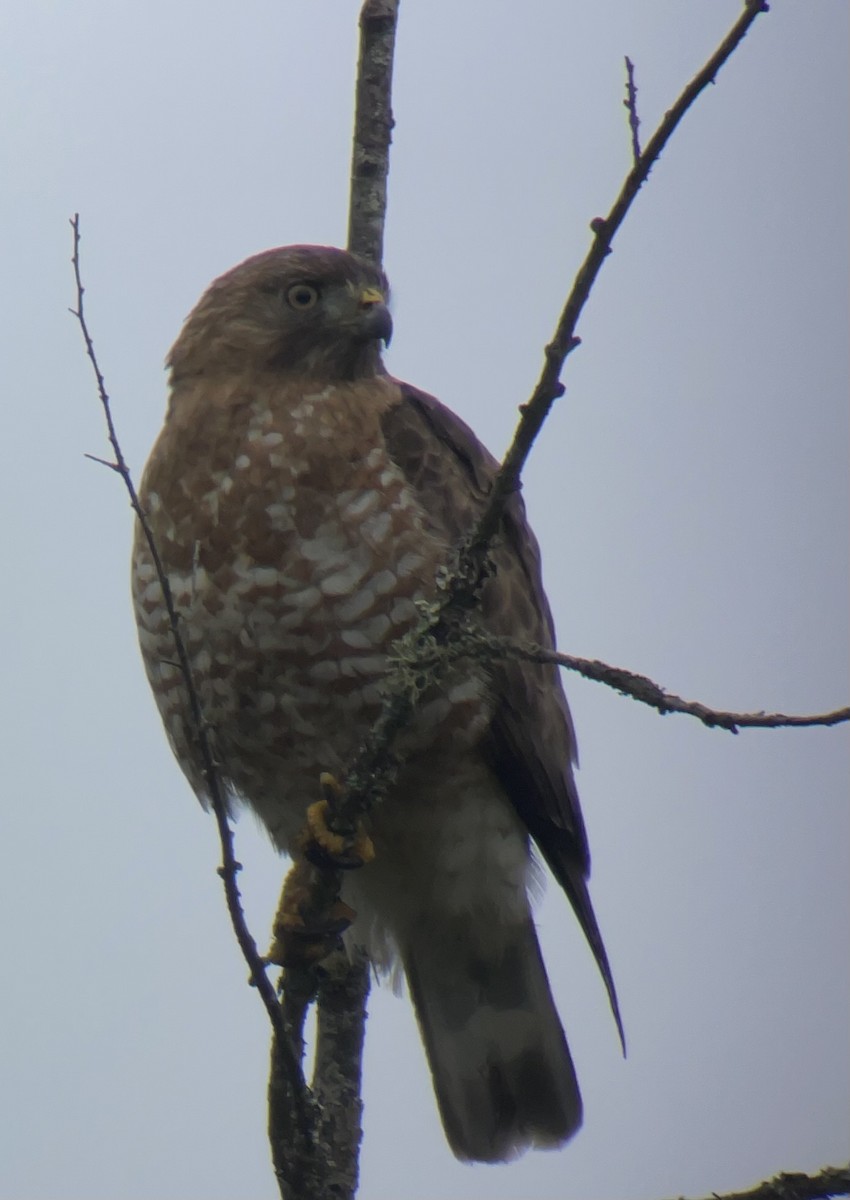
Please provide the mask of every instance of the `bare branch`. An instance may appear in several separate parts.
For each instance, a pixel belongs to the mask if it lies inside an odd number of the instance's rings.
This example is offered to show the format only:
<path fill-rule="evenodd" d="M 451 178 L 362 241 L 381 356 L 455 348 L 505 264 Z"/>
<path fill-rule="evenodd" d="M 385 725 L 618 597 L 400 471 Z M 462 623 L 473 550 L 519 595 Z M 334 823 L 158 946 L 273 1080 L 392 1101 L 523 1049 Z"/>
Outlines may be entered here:
<path fill-rule="evenodd" d="M 544 657 L 545 651 L 534 657 L 539 661 L 550 661 L 611 687 L 635 700 L 655 708 L 660 714 L 679 713 L 694 717 L 710 728 L 719 728 L 735 733 L 744 728 L 773 728 L 831 726 L 850 721 L 850 706 L 824 714 L 802 715 L 790 715 L 778 713 L 744 713 L 713 709 L 697 701 L 688 701 L 663 689 L 649 678 L 593 660 L 587 660 L 559 653 Z"/>
<path fill-rule="evenodd" d="M 714 1192 L 709 1200 L 827 1200 L 831 1197 L 844 1197 L 850 1195 L 850 1165 L 839 1168 L 825 1168 L 814 1176 L 795 1173 L 782 1173 L 752 1189 L 745 1192 L 729 1193 L 719 1195 Z"/>
<path fill-rule="evenodd" d="M 72 262 L 76 288 L 76 308 L 70 310 L 79 323 L 87 354 L 95 375 L 98 394 L 106 422 L 108 438 L 115 457 L 115 462 L 98 460 L 121 476 L 146 540 L 160 585 L 174 643 L 176 658 L 187 692 L 192 730 L 203 765 L 203 772 L 218 830 L 223 861 L 218 871 L 223 883 L 228 911 L 238 943 L 249 969 L 250 981 L 257 989 L 282 1047 L 280 1053 L 292 1096 L 292 1110 L 303 1137 L 308 1129 L 305 1102 L 305 1087 L 300 1065 L 286 1036 L 283 1014 L 262 958 L 245 920 L 237 879 L 241 866 L 235 858 L 232 832 L 229 825 L 226 794 L 218 769 L 193 672 L 180 627 L 180 615 L 175 604 L 169 580 L 119 442 L 104 377 L 100 368 L 84 311 L 84 288 L 81 275 L 80 252 L 80 217 L 76 213 L 70 221 L 73 232 Z"/>
<path fill-rule="evenodd" d="M 303 1055 L 303 1021 L 310 1003 L 317 1002 L 317 1042 L 311 1083 L 312 1149 L 306 1160 L 291 1143 L 286 1080 L 275 1059 L 281 1037 L 274 1036 L 269 1087 L 269 1135 L 275 1172 L 283 1197 L 353 1198 L 358 1183 L 362 1108 L 360 1093 L 367 999 L 370 981 L 368 963 L 362 955 L 348 956 L 341 950 L 316 963 L 287 968 L 281 983 L 284 1008 L 298 1058 Z M 360 45 L 356 89 L 356 107 L 351 169 L 348 250 L 380 267 L 382 262 L 392 121 L 391 102 L 392 72 L 399 0 L 365 0 L 360 15 Z M 296 862 L 285 884 L 278 919 L 284 921 L 288 888 L 301 895 L 302 911 L 311 910 L 314 915 L 329 912 L 338 899 L 343 875 L 337 867 Z M 300 1187 L 291 1189 L 294 1169 L 303 1165 Z M 276 921 L 275 946 L 283 947 Z"/>
<path fill-rule="evenodd" d="M 562 312 L 552 340 L 545 348 L 544 365 L 531 398 L 522 410 L 522 416 L 491 493 L 489 501 L 461 557 L 454 582 L 447 590 L 446 604 L 455 602 L 454 596 L 465 592 L 470 584 L 463 578 L 476 564 L 479 577 L 487 548 L 496 532 L 508 498 L 519 486 L 520 475 L 532 446 L 554 402 L 564 392 L 559 377 L 567 356 L 580 343 L 575 334 L 579 318 L 611 247 L 612 242 L 640 189 L 684 115 L 706 87 L 714 82 L 719 71 L 746 35 L 760 13 L 768 11 L 768 5 L 761 0 L 746 0 L 744 11 L 716 51 L 684 90 L 663 119 L 647 145 L 639 161 L 632 167 L 609 214 L 592 222 L 593 240 Z"/>
<path fill-rule="evenodd" d="M 555 400 L 565 391 L 559 378 L 568 354 L 580 343 L 575 331 L 582 311 L 608 254 L 614 237 L 650 171 L 688 109 L 711 82 L 745 36 L 760 13 L 769 10 L 764 0 L 746 0 L 744 11 L 726 37 L 664 117 L 642 155 L 632 167 L 607 218 L 592 221 L 593 240 L 562 311 L 551 342 L 545 348 L 543 369 L 528 404 L 523 406 L 521 419 L 475 528 L 460 548 L 454 566 L 439 583 L 438 598 L 415 627 L 394 649 L 407 662 L 426 661 L 435 646 L 450 643 L 459 613 L 473 609 L 486 572 L 490 544 L 497 533 L 508 499 L 520 487 L 520 475 L 533 444 Z M 421 670 L 396 671 L 386 685 L 384 705 L 345 778 L 345 797 L 330 817 L 331 828 L 340 833 L 349 833 L 363 814 L 383 795 L 398 765 L 389 751 L 396 734 L 407 724 L 428 684 L 436 682 L 434 676 L 423 680 Z"/>
<path fill-rule="evenodd" d="M 354 1196 L 358 1183 L 363 1104 L 361 1098 L 362 1055 L 365 1036 L 366 1009 L 370 979 L 368 959 L 361 953 L 354 952 L 351 959 L 342 952 L 324 960 L 319 971 L 317 1039 L 313 1087 L 317 1110 L 316 1133 L 316 1151 L 327 1163 L 323 1196 Z"/>
<path fill-rule="evenodd" d="M 380 267 L 382 261 L 392 123 L 391 95 L 393 60 L 399 0 L 365 0 L 360 16 L 361 36 L 356 88 L 355 127 L 352 152 L 348 242 L 348 250 Z"/>
<path fill-rule="evenodd" d="M 462 632 L 445 650 L 446 656 L 454 660 L 466 657 L 494 660 L 502 660 L 513 657 L 532 662 L 557 665 L 577 673 L 590 680 L 602 683 L 628 697 L 656 709 L 662 715 L 677 713 L 693 716 L 710 728 L 719 728 L 737 734 L 741 728 L 773 728 L 831 726 L 850 721 L 850 707 L 813 715 L 790 715 L 778 713 L 745 713 L 714 709 L 697 701 L 688 701 L 662 688 L 648 677 L 596 660 L 590 660 L 504 638 L 490 637 L 478 630 Z"/>
<path fill-rule="evenodd" d="M 637 107 L 637 87 L 635 81 L 635 72 L 634 65 L 629 57 L 625 55 L 625 62 L 627 77 L 626 98 L 623 103 L 628 112 L 632 147 L 633 163 L 636 168 L 639 164 L 641 155 L 639 135 L 640 122 Z"/>
<path fill-rule="evenodd" d="M 281 1005 L 242 913 L 226 797 L 180 627 L 180 618 L 155 542 L 118 442 L 108 396 L 85 319 L 79 260 L 79 217 L 72 219 L 78 320 L 95 375 L 115 461 L 98 460 L 121 475 L 150 550 L 162 591 L 174 640 L 176 657 L 187 691 L 192 722 L 222 846 L 221 874 L 234 932 L 274 1029 L 269 1095 L 269 1132 L 275 1169 L 282 1196 L 310 1200 L 329 1195 L 351 1198 L 356 1190 L 361 1129 L 360 1075 L 369 977 L 366 959 L 347 960 L 340 954 L 315 967 L 287 971 Z M 626 58 L 633 165 L 608 216 L 592 222 L 593 240 L 545 353 L 543 369 L 474 531 L 458 552 L 456 563 L 439 582 L 437 600 L 424 607 L 421 623 L 395 648 L 401 665 L 390 675 L 385 704 L 347 776 L 344 797 L 330 817 L 331 828 L 347 836 L 386 789 L 398 765 L 391 751 L 393 738 L 412 716 L 424 691 L 433 685 L 446 664 L 470 653 L 514 655 L 557 664 L 604 683 L 663 712 L 682 712 L 733 732 L 744 726 L 832 724 L 850 719 L 850 709 L 815 718 L 718 712 L 668 693 L 646 678 L 605 664 L 495 639 L 490 647 L 470 649 L 462 618 L 476 603 L 486 573 L 489 547 L 534 441 L 562 387 L 559 378 L 568 354 L 580 343 L 574 330 L 615 236 L 639 190 L 685 112 L 734 51 L 766 4 L 759 0 L 746 0 L 744 13 L 706 65 L 683 92 L 641 154 L 633 65 Z M 351 180 L 348 249 L 381 265 L 392 120 L 391 87 L 398 0 L 365 0 L 360 17 L 361 39 Z M 318 1037 L 312 1089 L 307 1090 L 301 1068 L 304 1017 L 312 1000 L 318 999 Z M 835 1191 L 763 1189 L 808 1177 L 780 1175 L 772 1184 L 725 1200 L 816 1200 Z M 340 873 L 329 867 L 325 883 L 338 895 Z"/>

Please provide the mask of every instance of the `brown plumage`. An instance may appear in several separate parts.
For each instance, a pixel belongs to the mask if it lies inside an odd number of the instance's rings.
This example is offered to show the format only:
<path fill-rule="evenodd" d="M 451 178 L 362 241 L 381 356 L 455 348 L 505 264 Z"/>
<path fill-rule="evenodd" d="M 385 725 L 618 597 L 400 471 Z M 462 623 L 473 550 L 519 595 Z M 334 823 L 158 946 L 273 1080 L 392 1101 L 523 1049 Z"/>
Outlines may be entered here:
<path fill-rule="evenodd" d="M 259 254 L 215 281 L 190 315 L 169 357 L 171 394 L 166 420 L 145 472 L 140 494 L 170 579 L 222 774 L 234 798 L 254 808 L 280 850 L 291 848 L 324 770 L 342 774 L 379 708 L 387 651 L 417 618 L 416 600 L 433 596 L 435 573 L 473 521 L 497 464 L 463 422 L 433 398 L 387 376 L 379 352 L 390 331 L 384 276 L 339 249 L 295 246 Z M 586 887 L 590 859 L 573 774 L 576 741 L 556 669 L 512 661 L 489 670 L 466 665 L 426 701 L 403 738 L 406 761 L 392 793 L 372 814 L 376 860 L 347 877 L 344 897 L 359 913 L 350 935 L 366 947 L 378 970 L 403 965 L 415 1006 L 449 1143 L 461 1158 L 489 1161 L 511 1158 L 528 1147 L 561 1145 L 580 1125 L 582 1100 L 542 962 L 527 899 L 532 838 L 564 888 L 597 959 L 619 1025 L 613 981 Z M 541 580 L 538 548 L 518 496 L 508 508 L 479 615 L 487 630 L 551 646 L 555 635 Z M 133 555 L 133 593 L 145 666 L 174 751 L 202 802 L 206 793 L 158 584 L 143 538 L 137 535 Z"/>

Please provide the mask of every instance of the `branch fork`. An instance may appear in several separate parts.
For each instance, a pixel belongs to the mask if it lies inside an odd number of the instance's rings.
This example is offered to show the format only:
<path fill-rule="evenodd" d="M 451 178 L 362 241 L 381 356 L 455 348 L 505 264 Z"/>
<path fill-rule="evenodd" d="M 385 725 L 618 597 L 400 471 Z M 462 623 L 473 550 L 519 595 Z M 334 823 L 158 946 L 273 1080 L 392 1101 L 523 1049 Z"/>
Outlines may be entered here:
<path fill-rule="evenodd" d="M 171 625 L 176 661 L 184 681 L 222 850 L 221 876 L 234 932 L 273 1029 L 269 1101 L 269 1133 L 275 1172 L 283 1200 L 350 1200 L 356 1191 L 361 1130 L 360 1071 L 370 968 L 363 956 L 342 954 L 340 936 L 355 914 L 339 899 L 344 871 L 367 863 L 373 849 L 363 826 L 372 805 L 384 795 L 400 766 L 392 744 L 448 663 L 471 657 L 486 660 L 514 656 L 556 664 L 604 683 L 664 713 L 679 712 L 734 733 L 746 726 L 833 725 L 850 719 L 850 707 L 813 717 L 720 712 L 668 693 L 645 677 L 606 664 L 493 638 L 472 630 L 463 616 L 473 608 L 488 569 L 489 551 L 510 495 L 519 488 L 523 466 L 551 407 L 565 390 L 560 378 L 567 356 L 580 345 L 576 325 L 615 237 L 639 191 L 685 113 L 739 45 L 760 13 L 769 11 L 765 0 L 746 0 L 743 13 L 707 63 L 683 91 L 643 150 L 640 145 L 634 66 L 627 57 L 627 97 L 633 164 L 608 215 L 591 221 L 592 241 L 544 354 L 542 369 L 478 522 L 458 552 L 453 567 L 440 573 L 435 601 L 420 606 L 420 623 L 397 644 L 382 709 L 343 780 L 322 775 L 317 802 L 308 811 L 301 853 L 284 885 L 270 957 L 262 958 L 244 920 L 237 880 L 241 865 L 235 857 L 226 796 L 168 580 L 118 440 L 108 396 L 84 313 L 79 216 L 73 216 L 73 266 L 78 306 L 73 308 L 95 376 L 114 461 L 87 455 L 121 476 L 150 549 Z M 360 19 L 361 39 L 351 183 L 348 249 L 381 266 L 392 121 L 391 82 L 398 0 L 365 0 Z M 799 1177 L 783 1176 L 744 1196 L 749 1200 L 848 1194 L 850 1170 L 828 1172 L 830 1191 L 784 1186 Z M 314 1000 L 318 1006 L 318 1040 L 311 1088 L 307 1087 L 302 1070 L 304 1016 Z M 270 961 L 286 965 L 279 997 L 266 972 Z"/>

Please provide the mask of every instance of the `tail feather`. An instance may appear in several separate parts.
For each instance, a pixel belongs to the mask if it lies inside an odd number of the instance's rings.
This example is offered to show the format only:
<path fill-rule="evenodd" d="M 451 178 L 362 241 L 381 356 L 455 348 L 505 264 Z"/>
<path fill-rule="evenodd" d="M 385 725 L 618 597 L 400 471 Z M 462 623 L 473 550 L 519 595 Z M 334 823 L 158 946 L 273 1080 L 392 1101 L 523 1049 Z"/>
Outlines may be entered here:
<path fill-rule="evenodd" d="M 571 1056 L 552 998 L 532 920 L 506 931 L 501 946 L 491 936 L 486 951 L 470 937 L 469 921 L 417 927 L 404 953 L 405 968 L 431 1070 L 446 1135 L 455 1154 L 461 1159 L 491 1162 L 512 1159 L 531 1146 L 550 1148 L 563 1144 L 581 1125 L 582 1104 Z"/>

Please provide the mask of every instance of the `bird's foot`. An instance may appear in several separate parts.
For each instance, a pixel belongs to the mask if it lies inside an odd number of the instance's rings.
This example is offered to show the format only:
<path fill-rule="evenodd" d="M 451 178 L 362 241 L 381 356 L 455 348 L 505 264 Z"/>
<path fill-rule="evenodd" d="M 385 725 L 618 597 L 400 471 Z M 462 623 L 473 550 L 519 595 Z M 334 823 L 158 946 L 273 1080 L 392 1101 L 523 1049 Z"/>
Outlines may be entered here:
<path fill-rule="evenodd" d="M 319 867 L 334 867 L 345 870 L 362 867 L 375 857 L 374 844 L 360 821 L 352 835 L 342 835 L 334 832 L 330 827 L 328 821 L 329 814 L 344 795 L 344 788 L 332 774 L 325 772 L 320 775 L 322 798 L 308 807 L 306 815 L 306 825 L 300 836 L 301 850 L 309 860 Z"/>
<path fill-rule="evenodd" d="M 344 794 L 344 789 L 332 774 L 324 773 L 320 777 L 322 798 L 308 807 L 304 827 L 298 837 L 296 859 L 285 881 L 273 927 L 273 940 L 266 960 L 284 967 L 305 966 L 317 963 L 340 946 L 340 935 L 353 923 L 356 912 L 340 898 L 341 871 L 361 867 L 376 856 L 373 843 L 360 822 L 351 834 L 339 834 L 330 829 L 329 818 Z"/>
<path fill-rule="evenodd" d="M 339 947 L 341 934 L 350 926 L 356 915 L 355 911 L 340 898 L 334 885 L 329 886 L 321 871 L 308 861 L 298 861 L 291 868 L 285 880 L 273 926 L 273 939 L 265 961 L 284 967 L 308 966 L 317 963 Z"/>

